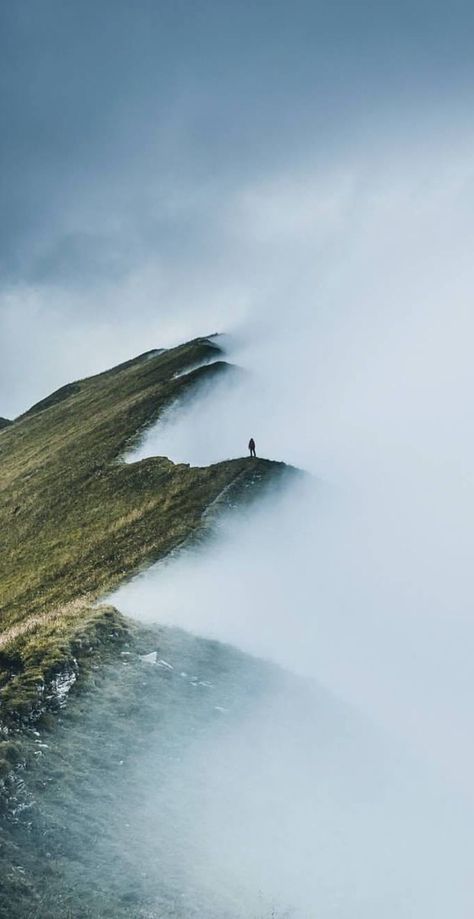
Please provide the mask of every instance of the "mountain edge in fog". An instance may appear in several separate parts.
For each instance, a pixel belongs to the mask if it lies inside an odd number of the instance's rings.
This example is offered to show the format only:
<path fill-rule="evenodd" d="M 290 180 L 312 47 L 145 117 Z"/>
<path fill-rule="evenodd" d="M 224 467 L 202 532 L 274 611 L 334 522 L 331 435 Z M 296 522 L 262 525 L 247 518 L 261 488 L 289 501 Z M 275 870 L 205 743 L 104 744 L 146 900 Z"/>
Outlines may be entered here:
<path fill-rule="evenodd" d="M 269 482 L 293 473 L 287 465 L 262 459 L 236 458 L 205 467 L 194 467 L 157 456 L 126 465 L 121 459 L 168 407 L 232 370 L 215 338 L 199 338 L 172 349 L 149 352 L 98 375 L 66 385 L 11 422 L 0 421 L 0 623 L 0 778 L 4 781 L 22 755 L 21 734 L 37 725 L 54 725 L 54 717 L 71 687 L 90 669 L 133 638 L 133 625 L 112 606 L 97 605 L 97 601 L 133 575 L 203 533 L 216 509 L 254 499 Z"/>

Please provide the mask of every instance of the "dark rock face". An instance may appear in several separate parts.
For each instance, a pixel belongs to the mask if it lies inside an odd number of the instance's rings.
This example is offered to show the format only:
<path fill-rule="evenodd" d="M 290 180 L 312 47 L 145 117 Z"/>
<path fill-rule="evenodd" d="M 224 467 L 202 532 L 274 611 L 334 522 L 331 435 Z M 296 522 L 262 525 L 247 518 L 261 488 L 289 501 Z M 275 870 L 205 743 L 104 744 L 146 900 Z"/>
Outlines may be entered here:
<path fill-rule="evenodd" d="M 0 430 L 6 427 L 12 423 L 10 420 L 3 417 L 0 417 Z"/>

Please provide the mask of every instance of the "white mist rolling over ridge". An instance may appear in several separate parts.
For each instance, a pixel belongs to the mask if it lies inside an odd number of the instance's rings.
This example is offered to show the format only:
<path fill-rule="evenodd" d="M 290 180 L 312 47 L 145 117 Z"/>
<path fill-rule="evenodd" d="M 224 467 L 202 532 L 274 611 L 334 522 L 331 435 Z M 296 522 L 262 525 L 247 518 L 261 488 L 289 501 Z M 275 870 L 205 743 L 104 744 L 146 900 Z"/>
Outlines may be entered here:
<path fill-rule="evenodd" d="M 249 435 L 256 437 L 257 454 L 288 462 L 311 472 L 318 482 L 318 498 L 310 514 L 306 498 L 288 500 L 285 514 L 293 514 L 291 525 L 260 525 L 259 549 L 274 558 L 272 539 L 280 539 L 284 566 L 299 565 L 299 576 L 288 573 L 289 593 L 303 601 L 305 627 L 318 630 L 311 653 L 319 656 L 315 672 L 334 688 L 393 721 L 418 744 L 425 739 L 429 755 L 449 759 L 457 777 L 469 787 L 473 750 L 465 718 L 469 718 L 470 662 L 468 651 L 474 628 L 470 611 L 472 592 L 471 539 L 474 504 L 474 435 L 471 406 L 474 378 L 470 344 L 474 331 L 469 283 L 471 263 L 469 225 L 462 206 L 455 210 L 466 173 L 452 165 L 452 183 L 440 193 L 427 166 L 425 196 L 414 197 L 421 176 L 394 178 L 396 192 L 383 186 L 366 189 L 368 203 L 353 192 L 352 208 L 358 208 L 359 234 L 350 238 L 350 189 L 279 187 L 261 191 L 250 222 L 255 234 L 267 206 L 273 209 L 266 242 L 268 290 L 257 289 L 261 318 L 225 340 L 229 359 L 249 371 L 247 378 L 215 382 L 195 401 L 184 404 L 147 435 L 135 458 L 155 453 L 198 465 L 245 453 Z M 324 262 L 314 226 L 323 235 L 312 209 L 314 195 L 334 236 Z M 295 271 L 295 237 L 299 240 L 304 269 L 290 292 L 289 263 Z M 307 590 L 305 566 L 318 581 L 318 592 Z M 254 613 L 257 634 L 260 614 L 266 622 L 266 604 Z M 320 257 L 315 270 L 307 259 L 313 250 Z M 288 207 L 292 215 L 292 233 L 287 235 Z M 446 745 L 444 730 L 452 734 L 453 745 Z M 300 551 L 285 551 L 286 539 Z M 293 246 L 283 267 L 283 251 Z"/>
<path fill-rule="evenodd" d="M 384 223 L 385 200 L 339 270 L 325 285 L 316 281 L 312 308 L 296 287 L 291 321 L 277 297 L 271 317 L 226 341 L 229 359 L 249 370 L 247 379 L 221 382 L 175 410 L 146 437 L 138 455 L 166 454 L 176 461 L 204 464 L 244 453 L 250 434 L 256 438 L 257 454 L 294 463 L 313 474 L 283 495 L 269 495 L 259 507 L 221 524 L 218 541 L 161 564 L 120 590 L 112 599 L 121 610 L 144 620 L 172 624 L 230 643 L 323 684 L 347 706 L 351 743 L 340 746 L 337 727 L 320 760 L 317 756 L 320 715 L 309 701 L 278 728 L 281 697 L 257 722 L 256 735 L 268 729 L 270 753 L 259 769 L 243 725 L 228 762 L 219 751 L 203 751 L 210 800 L 224 788 L 218 807 L 207 809 L 196 837 L 215 884 L 230 871 L 224 852 L 244 885 L 261 885 L 282 910 L 286 905 L 306 917 L 429 917 L 450 915 L 467 919 L 473 908 L 467 853 L 472 849 L 472 639 L 470 548 L 474 491 L 472 475 L 473 441 L 469 404 L 474 382 L 470 353 L 472 321 L 459 269 L 467 255 L 464 241 L 451 265 L 449 257 L 418 270 L 434 240 L 423 236 L 429 216 L 420 205 L 417 228 Z M 280 847 L 275 838 L 275 809 L 286 841 Z M 387 290 L 387 251 L 397 255 Z M 182 768 L 203 770 L 193 759 Z M 384 773 L 382 789 L 373 777 Z"/>
<path fill-rule="evenodd" d="M 368 647 L 370 624 L 362 614 L 353 622 L 344 592 L 349 587 L 323 566 L 329 561 L 313 521 L 323 522 L 325 538 L 337 504 L 321 485 L 301 481 L 285 495 L 271 493 L 259 507 L 221 523 L 216 541 L 165 562 L 120 590 L 112 599 L 120 609 L 141 620 L 177 624 L 195 633 L 223 640 L 261 657 L 270 658 L 293 671 L 333 683 L 341 701 L 324 689 L 302 684 L 298 692 L 290 680 L 225 736 L 207 739 L 191 751 L 163 785 L 154 784 L 153 751 L 149 753 L 147 809 L 159 819 L 165 805 L 172 824 L 182 829 L 167 856 L 209 891 L 209 903 L 226 904 L 232 917 L 267 916 L 258 904 L 275 903 L 276 916 L 315 919 L 322 914 L 341 919 L 412 916 L 468 915 L 464 906 L 471 907 L 469 853 L 472 849 L 472 810 L 449 779 L 445 781 L 428 757 L 425 742 L 410 752 L 408 741 L 416 740 L 411 724 L 405 732 L 401 716 L 409 707 L 409 687 L 401 688 L 401 700 L 393 713 L 386 701 L 391 674 L 384 676 L 390 644 L 379 628 Z M 147 858 L 156 853 L 156 864 L 162 864 L 160 845 L 152 829 L 146 831 Z M 369 681 L 359 673 L 375 650 L 381 658 L 373 663 Z M 364 698 L 378 678 L 381 697 L 364 706 Z M 400 642 L 395 651 L 407 673 Z M 338 616 L 330 614 L 340 604 Z"/>
<path fill-rule="evenodd" d="M 394 772 L 375 808 L 389 838 L 382 854 L 379 833 L 370 833 L 363 806 L 352 836 L 351 815 L 365 793 L 352 777 L 355 760 L 377 771 L 377 755 L 357 741 L 343 756 L 335 742 L 323 768 L 309 771 L 308 777 L 276 771 L 277 800 L 291 802 L 280 818 L 291 826 L 295 809 L 308 817 L 304 830 L 290 837 L 295 863 L 306 863 L 296 838 L 315 841 L 307 865 L 325 864 L 332 891 L 337 878 L 347 893 L 353 878 L 347 856 L 334 841 L 347 834 L 363 860 L 353 892 L 328 908 L 322 882 L 296 890 L 295 875 L 281 901 L 302 909 L 303 916 L 353 916 L 470 917 L 473 908 L 466 854 L 472 846 L 473 697 L 472 524 L 474 508 L 472 398 L 473 392 L 470 223 L 460 196 L 469 176 L 463 163 L 439 162 L 446 180 L 441 193 L 427 164 L 423 197 L 418 194 L 424 165 L 413 157 L 414 177 L 401 173 L 385 186 L 377 174 L 362 192 L 351 181 L 330 187 L 278 183 L 246 198 L 248 253 L 252 235 L 259 241 L 260 266 L 249 256 L 249 285 L 258 307 L 255 321 L 244 323 L 225 341 L 229 359 L 249 371 L 247 378 L 221 382 L 175 410 L 146 437 L 138 455 L 166 454 L 176 461 L 204 464 L 244 453 L 249 436 L 255 437 L 258 455 L 284 460 L 311 472 L 312 478 L 220 527 L 218 541 L 160 565 L 120 590 L 113 600 L 120 609 L 145 620 L 173 624 L 232 644 L 320 682 L 382 734 Z M 268 838 L 268 871 L 276 877 L 286 877 L 275 850 L 273 863 L 270 823 L 249 810 L 247 829 L 252 838 Z M 332 773 L 344 775 L 345 796 L 320 799 Z M 319 807 L 327 846 L 334 845 L 332 867 L 327 864 L 315 835 Z M 405 783 L 398 799 L 396 776 L 399 760 Z M 246 795 L 243 764 L 235 795 Z M 398 866 L 397 882 L 390 883 L 388 866 Z M 286 761 L 275 743 L 274 762 Z M 262 795 L 269 776 L 261 778 Z"/>

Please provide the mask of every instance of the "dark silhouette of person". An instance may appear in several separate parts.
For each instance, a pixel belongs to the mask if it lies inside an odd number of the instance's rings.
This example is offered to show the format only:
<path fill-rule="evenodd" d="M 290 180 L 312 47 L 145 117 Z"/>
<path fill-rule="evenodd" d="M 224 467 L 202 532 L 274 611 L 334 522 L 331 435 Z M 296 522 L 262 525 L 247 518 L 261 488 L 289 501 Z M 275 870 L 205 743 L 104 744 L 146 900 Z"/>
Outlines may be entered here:
<path fill-rule="evenodd" d="M 256 453 L 255 442 L 252 436 L 249 441 L 248 447 L 249 451 L 251 457 L 256 457 Z"/>

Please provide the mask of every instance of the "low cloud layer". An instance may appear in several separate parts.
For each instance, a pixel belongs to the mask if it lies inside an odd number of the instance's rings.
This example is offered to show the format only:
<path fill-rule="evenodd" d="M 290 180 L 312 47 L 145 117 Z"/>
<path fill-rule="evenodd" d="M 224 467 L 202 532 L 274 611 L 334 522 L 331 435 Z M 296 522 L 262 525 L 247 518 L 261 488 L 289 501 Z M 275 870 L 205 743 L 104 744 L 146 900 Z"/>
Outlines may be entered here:
<path fill-rule="evenodd" d="M 472 335 L 470 300 L 470 166 L 463 154 L 454 162 L 444 150 L 430 158 L 413 149 L 398 158 L 396 184 L 387 185 L 387 161 L 364 183 L 354 175 L 345 189 L 308 177 L 303 192 L 298 181 L 256 190 L 244 200 L 248 227 L 256 231 L 260 209 L 272 207 L 272 219 L 265 218 L 266 236 L 259 249 L 262 259 L 261 313 L 224 340 L 231 359 L 248 370 L 248 376 L 231 388 L 225 383 L 176 410 L 146 438 L 141 454 L 165 452 L 177 461 L 201 464 L 244 453 L 249 435 L 255 436 L 258 454 L 290 461 L 312 473 L 312 483 L 282 499 L 272 498 L 255 514 L 222 527 L 217 547 L 170 562 L 121 590 L 114 599 L 121 609 L 140 618 L 172 623 L 231 643 L 318 680 L 390 738 L 401 759 L 412 756 L 424 780 L 448 812 L 466 811 L 450 841 L 460 866 L 467 843 L 472 809 L 471 775 L 474 764 L 470 703 L 473 687 L 469 652 L 474 636 L 470 558 L 474 446 L 469 401 L 474 382 L 469 346 Z M 310 216 L 316 199 L 334 230 L 330 245 L 322 245 Z M 465 885 L 452 912 L 464 919 L 470 908 Z M 432 862 L 440 899 L 450 896 L 448 878 L 437 873 Z M 421 916 L 432 912 L 428 894 L 416 911 Z M 284 231 L 291 201 L 292 231 Z M 372 840 L 364 851 L 370 861 Z"/>

